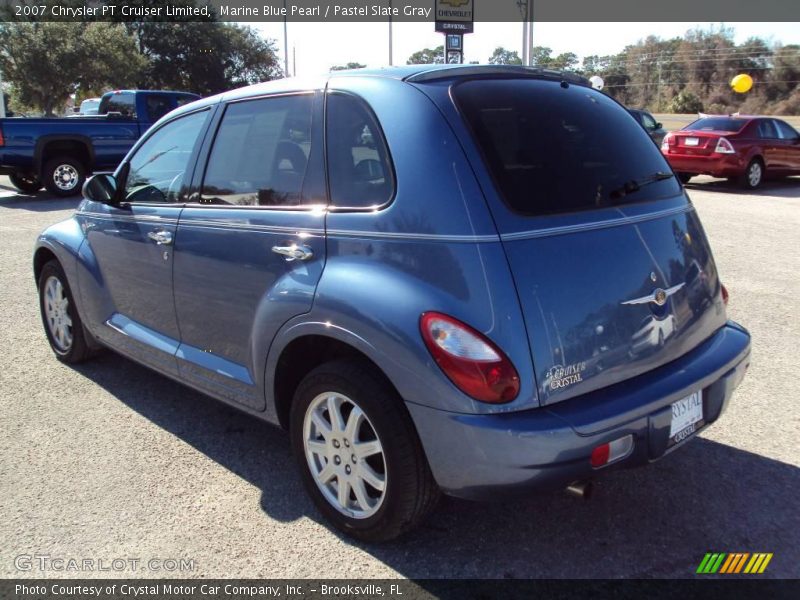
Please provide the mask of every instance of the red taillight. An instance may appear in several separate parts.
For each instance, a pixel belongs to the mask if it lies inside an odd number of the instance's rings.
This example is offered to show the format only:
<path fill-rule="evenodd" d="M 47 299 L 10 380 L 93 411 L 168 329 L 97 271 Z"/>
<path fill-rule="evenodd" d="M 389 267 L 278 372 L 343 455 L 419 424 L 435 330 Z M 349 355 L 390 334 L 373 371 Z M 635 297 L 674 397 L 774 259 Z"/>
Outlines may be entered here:
<path fill-rule="evenodd" d="M 493 403 L 504 403 L 513 400 L 519 393 L 519 377 L 513 365 L 501 350 L 483 335 L 465 324 L 447 315 L 434 312 L 429 312 L 422 315 L 420 323 L 421 332 L 424 342 L 439 366 L 449 378 L 460 390 L 479 401 Z"/>
<path fill-rule="evenodd" d="M 721 285 L 721 289 L 722 299 L 725 305 L 728 305 L 729 299 L 729 293 L 726 287 L 722 284 Z"/>
<path fill-rule="evenodd" d="M 675 145 L 676 141 L 672 133 L 671 132 L 666 134 L 662 141 L 661 148 L 662 151 L 668 151 L 671 146 Z"/>
<path fill-rule="evenodd" d="M 3 134 L 2 127 L 0 127 L 0 146 L 3 146 L 4 144 L 4 139 Z M 2 96 L 0 96 L 0 101 L 2 101 Z"/>
<path fill-rule="evenodd" d="M 607 464 L 609 459 L 610 447 L 608 443 L 602 445 L 595 448 L 594 449 L 591 454 L 590 461 L 591 465 L 596 468 Z"/>
<path fill-rule="evenodd" d="M 716 153 L 725 154 L 732 154 L 736 152 L 730 141 L 723 137 L 718 140 L 715 150 Z"/>
<path fill-rule="evenodd" d="M 633 435 L 627 435 L 623 437 L 601 445 L 593 449 L 590 458 L 591 467 L 598 468 L 625 458 L 633 451 Z"/>

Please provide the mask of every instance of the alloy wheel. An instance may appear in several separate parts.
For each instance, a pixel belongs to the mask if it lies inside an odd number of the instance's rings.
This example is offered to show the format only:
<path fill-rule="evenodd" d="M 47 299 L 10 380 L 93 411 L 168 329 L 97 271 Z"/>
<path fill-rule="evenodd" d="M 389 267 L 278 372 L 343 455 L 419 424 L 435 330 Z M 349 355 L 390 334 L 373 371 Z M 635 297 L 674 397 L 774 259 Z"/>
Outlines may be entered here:
<path fill-rule="evenodd" d="M 758 162 L 753 162 L 748 170 L 747 174 L 749 185 L 753 188 L 757 187 L 760 183 L 763 175 L 763 170 L 761 164 Z"/>
<path fill-rule="evenodd" d="M 68 313 L 69 303 L 64 287 L 60 280 L 54 276 L 50 276 L 45 282 L 44 303 L 44 309 L 47 325 L 55 346 L 61 353 L 68 353 L 73 343 L 72 326 L 72 321 Z"/>
<path fill-rule="evenodd" d="M 306 460 L 316 484 L 329 504 L 341 513 L 351 518 L 365 519 L 375 514 L 381 506 L 386 496 L 387 480 L 386 462 L 383 447 L 374 428 L 365 413 L 352 399 L 335 392 L 326 392 L 315 397 L 306 411 L 303 426 L 303 440 Z"/>

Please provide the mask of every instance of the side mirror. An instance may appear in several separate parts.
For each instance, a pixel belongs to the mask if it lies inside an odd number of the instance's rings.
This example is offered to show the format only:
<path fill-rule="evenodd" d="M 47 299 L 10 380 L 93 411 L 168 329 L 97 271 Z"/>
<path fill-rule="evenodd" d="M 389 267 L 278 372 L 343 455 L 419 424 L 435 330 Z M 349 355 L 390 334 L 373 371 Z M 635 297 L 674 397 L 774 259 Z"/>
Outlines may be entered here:
<path fill-rule="evenodd" d="M 86 180 L 81 191 L 85 199 L 111 205 L 117 204 L 117 191 L 118 187 L 116 178 L 111 173 L 99 173 Z"/>
<path fill-rule="evenodd" d="M 657 122 L 655 126 L 656 129 L 662 129 L 663 127 L 662 123 L 661 122 Z"/>

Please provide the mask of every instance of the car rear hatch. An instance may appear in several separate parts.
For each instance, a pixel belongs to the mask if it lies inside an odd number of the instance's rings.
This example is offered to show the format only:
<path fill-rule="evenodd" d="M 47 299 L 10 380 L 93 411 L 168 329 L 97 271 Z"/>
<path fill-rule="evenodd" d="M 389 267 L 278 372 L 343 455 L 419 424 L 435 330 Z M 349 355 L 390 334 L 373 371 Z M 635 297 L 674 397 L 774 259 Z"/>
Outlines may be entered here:
<path fill-rule="evenodd" d="M 451 87 L 469 157 L 474 162 L 502 240 L 524 314 L 541 404 L 554 403 L 628 379 L 667 363 L 690 351 L 722 326 L 726 319 L 715 265 L 699 219 L 664 158 L 633 117 L 612 99 L 587 87 L 533 78 L 503 79 L 494 78 L 457 83 Z"/>

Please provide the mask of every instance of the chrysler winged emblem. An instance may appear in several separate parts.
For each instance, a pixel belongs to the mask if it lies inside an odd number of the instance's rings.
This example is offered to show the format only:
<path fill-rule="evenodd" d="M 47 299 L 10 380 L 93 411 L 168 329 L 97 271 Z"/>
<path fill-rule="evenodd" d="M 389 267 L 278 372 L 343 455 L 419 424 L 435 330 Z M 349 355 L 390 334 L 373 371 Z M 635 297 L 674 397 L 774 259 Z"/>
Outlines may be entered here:
<path fill-rule="evenodd" d="M 651 294 L 622 302 L 623 305 L 632 305 L 653 303 L 659 306 L 665 305 L 669 297 L 685 286 L 685 283 L 681 283 L 667 289 L 657 288 Z"/>

